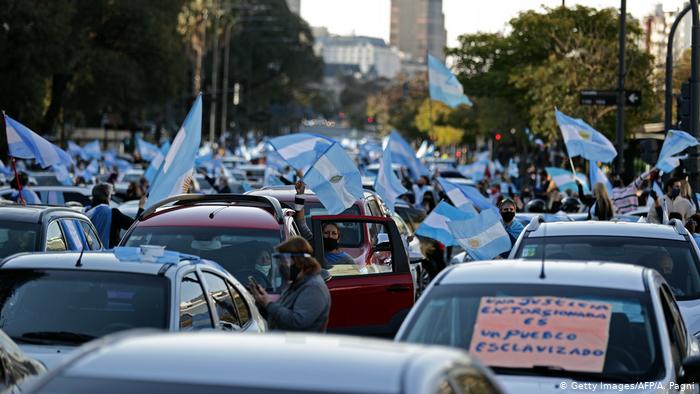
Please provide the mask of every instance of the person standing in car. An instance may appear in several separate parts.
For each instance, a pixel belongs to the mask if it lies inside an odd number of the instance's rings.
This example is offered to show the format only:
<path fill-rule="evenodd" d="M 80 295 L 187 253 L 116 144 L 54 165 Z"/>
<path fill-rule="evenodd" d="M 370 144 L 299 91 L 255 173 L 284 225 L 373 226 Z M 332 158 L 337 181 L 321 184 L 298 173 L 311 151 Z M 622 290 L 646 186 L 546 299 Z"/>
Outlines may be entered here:
<path fill-rule="evenodd" d="M 120 231 L 128 229 L 136 220 L 124 214 L 116 208 L 112 208 L 109 206 L 113 192 L 112 185 L 108 183 L 101 183 L 93 187 L 91 205 L 87 209 L 85 213 L 94 225 L 105 248 L 113 248 L 117 246 L 120 240 Z M 140 216 L 143 211 L 146 199 L 145 195 L 140 196 L 138 211 L 136 217 Z"/>

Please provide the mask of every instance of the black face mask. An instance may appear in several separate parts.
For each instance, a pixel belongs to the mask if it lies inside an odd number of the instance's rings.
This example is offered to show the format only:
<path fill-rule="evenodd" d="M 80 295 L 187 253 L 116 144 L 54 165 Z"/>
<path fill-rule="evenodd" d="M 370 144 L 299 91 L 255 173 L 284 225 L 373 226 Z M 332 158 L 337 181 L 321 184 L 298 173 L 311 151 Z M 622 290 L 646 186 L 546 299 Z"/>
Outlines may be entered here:
<path fill-rule="evenodd" d="M 501 215 L 505 223 L 509 223 L 513 220 L 515 216 L 515 212 L 501 212 Z"/>
<path fill-rule="evenodd" d="M 670 197 L 674 199 L 679 196 L 680 192 L 680 189 L 676 188 L 674 188 L 671 190 Z"/>
<path fill-rule="evenodd" d="M 294 264 L 293 263 L 289 269 L 290 279 L 291 281 L 295 281 L 301 270 Z"/>
<path fill-rule="evenodd" d="M 324 241 L 324 249 L 327 253 L 329 251 L 336 250 L 338 247 L 338 241 L 337 239 L 324 237 L 323 239 Z"/>

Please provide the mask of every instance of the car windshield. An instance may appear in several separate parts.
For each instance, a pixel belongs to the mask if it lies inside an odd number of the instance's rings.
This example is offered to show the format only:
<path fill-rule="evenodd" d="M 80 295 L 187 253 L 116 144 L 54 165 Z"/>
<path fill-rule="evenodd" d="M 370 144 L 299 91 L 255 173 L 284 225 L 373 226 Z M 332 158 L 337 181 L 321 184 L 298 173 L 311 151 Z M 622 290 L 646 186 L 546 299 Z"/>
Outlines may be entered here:
<path fill-rule="evenodd" d="M 642 292 L 587 287 L 515 284 L 471 284 L 467 286 L 455 285 L 442 285 L 434 287 L 417 311 L 400 340 L 417 343 L 444 345 L 463 348 L 499 374 L 570 377 L 577 380 L 630 382 L 653 381 L 663 374 L 663 365 L 657 329 L 649 296 Z"/>
<path fill-rule="evenodd" d="M 238 280 L 243 283 L 248 283 L 248 276 L 253 276 L 262 285 L 268 288 L 275 288 L 271 274 L 277 274 L 276 270 L 261 266 L 271 264 L 270 258 L 275 246 L 281 242 L 281 236 L 279 230 L 264 230 L 245 228 L 224 228 L 179 226 L 157 227 L 140 226 L 135 228 L 125 241 L 124 246 L 158 245 L 163 246 L 167 249 L 198 256 L 215 262 L 221 265 Z"/>
<path fill-rule="evenodd" d="M 41 229 L 41 225 L 33 223 L 16 222 L 8 221 L 0 221 L 0 259 L 16 253 L 36 251 L 40 249 L 40 238 L 39 233 Z"/>
<path fill-rule="evenodd" d="M 684 300 L 700 298 L 700 277 L 697 258 L 690 243 L 682 241 L 633 237 L 599 236 L 564 236 L 562 237 L 547 237 L 545 242 L 540 238 L 524 238 L 522 243 L 515 257 L 527 259 L 541 259 L 544 249 L 545 259 L 558 260 L 604 261 L 633 264 L 655 269 L 663 276 L 670 286 L 677 300 Z"/>
<path fill-rule="evenodd" d="M 0 271 L 0 328 L 18 343 L 79 345 L 92 339 L 120 331 L 135 328 L 167 328 L 168 314 L 168 280 L 161 276 L 102 271 L 6 269 Z"/>

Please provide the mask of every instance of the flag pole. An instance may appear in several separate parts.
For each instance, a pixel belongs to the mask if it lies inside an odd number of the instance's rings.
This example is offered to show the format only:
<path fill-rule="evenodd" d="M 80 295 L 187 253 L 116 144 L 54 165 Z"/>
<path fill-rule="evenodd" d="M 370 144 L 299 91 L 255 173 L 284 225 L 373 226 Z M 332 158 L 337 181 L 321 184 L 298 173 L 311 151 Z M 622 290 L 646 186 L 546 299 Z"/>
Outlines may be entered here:
<path fill-rule="evenodd" d="M 22 188 L 20 183 L 16 167 L 16 161 L 15 157 L 11 157 L 11 160 L 15 178 L 16 183 L 18 190 L 19 202 L 25 207 L 26 203 L 23 198 L 22 192 Z M 2 110 L 2 121 L 3 131 L 5 135 L 7 135 L 6 115 L 4 110 Z"/>
<path fill-rule="evenodd" d="M 431 139 L 434 134 L 433 129 L 432 106 L 432 98 L 430 94 L 430 74 L 429 57 L 429 53 L 427 49 L 426 50 L 426 61 L 428 77 L 427 79 L 428 81 L 428 93 L 429 115 L 429 140 Z"/>

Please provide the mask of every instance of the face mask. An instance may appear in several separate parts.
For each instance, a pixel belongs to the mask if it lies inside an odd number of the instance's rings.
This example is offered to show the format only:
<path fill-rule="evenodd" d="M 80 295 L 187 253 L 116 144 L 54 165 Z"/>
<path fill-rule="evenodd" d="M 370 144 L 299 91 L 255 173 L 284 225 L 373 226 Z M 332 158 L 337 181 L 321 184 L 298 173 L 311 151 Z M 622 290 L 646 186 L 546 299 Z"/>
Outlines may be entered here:
<path fill-rule="evenodd" d="M 260 272 L 264 274 L 266 276 L 268 276 L 271 269 L 272 265 L 265 265 L 255 264 L 255 269 Z"/>
<path fill-rule="evenodd" d="M 295 264 L 292 264 L 290 268 L 289 267 L 290 276 L 290 280 L 294 281 L 297 277 L 301 271 L 300 270 Z"/>
<path fill-rule="evenodd" d="M 505 223 L 509 223 L 513 220 L 515 216 L 515 212 L 501 212 L 501 215 Z"/>
<path fill-rule="evenodd" d="M 679 196 L 680 192 L 680 189 L 676 188 L 673 188 L 670 194 L 671 198 L 675 199 L 675 198 Z"/>
<path fill-rule="evenodd" d="M 334 250 L 338 248 L 338 240 L 333 238 L 329 238 L 323 237 L 324 243 L 324 250 L 327 252 Z"/>

